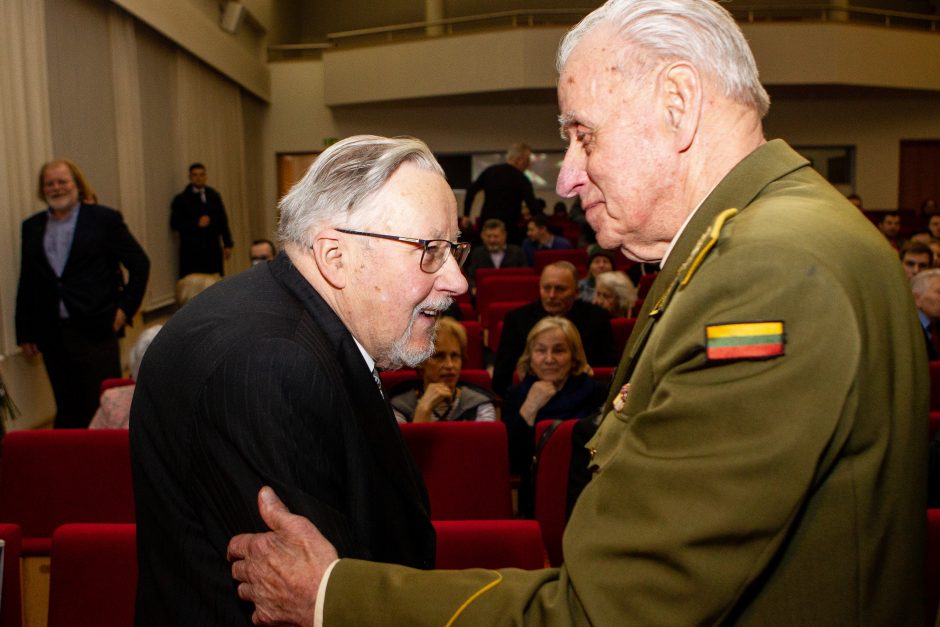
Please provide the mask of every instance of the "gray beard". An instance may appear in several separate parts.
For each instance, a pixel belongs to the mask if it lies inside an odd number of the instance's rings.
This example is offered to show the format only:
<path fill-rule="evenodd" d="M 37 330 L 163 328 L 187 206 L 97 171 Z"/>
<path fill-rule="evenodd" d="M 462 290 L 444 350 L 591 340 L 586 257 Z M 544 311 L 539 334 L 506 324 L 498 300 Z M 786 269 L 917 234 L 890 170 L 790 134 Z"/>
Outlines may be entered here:
<path fill-rule="evenodd" d="M 452 299 L 447 297 L 425 301 L 414 309 L 408 325 L 403 333 L 392 345 L 383 361 L 387 364 L 383 368 L 391 371 L 405 367 L 415 368 L 424 362 L 434 353 L 437 327 L 435 323 L 427 332 L 427 342 L 423 348 L 413 348 L 408 345 L 414 331 L 414 325 L 422 310 L 435 309 L 442 312 L 452 305 Z"/>

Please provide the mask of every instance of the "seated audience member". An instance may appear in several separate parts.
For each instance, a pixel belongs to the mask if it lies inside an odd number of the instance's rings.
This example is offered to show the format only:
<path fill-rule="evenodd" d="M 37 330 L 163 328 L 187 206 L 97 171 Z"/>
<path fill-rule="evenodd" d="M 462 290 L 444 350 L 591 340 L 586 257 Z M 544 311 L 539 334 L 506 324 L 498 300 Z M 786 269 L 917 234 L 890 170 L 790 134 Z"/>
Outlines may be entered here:
<path fill-rule="evenodd" d="M 933 238 L 940 239 L 940 214 L 933 214 L 929 216 L 927 224 L 927 229 L 930 233 Z"/>
<path fill-rule="evenodd" d="M 936 268 L 940 266 L 940 240 L 932 238 L 928 243 L 928 244 L 933 254 L 933 262 L 932 267 Z"/>
<path fill-rule="evenodd" d="M 475 386 L 458 384 L 467 345 L 466 331 L 460 323 L 449 317 L 442 317 L 438 322 L 434 353 L 417 369 L 423 381 L 421 390 L 409 390 L 393 397 L 390 402 L 398 422 L 477 421 L 496 421 L 496 413 L 492 394 Z"/>
<path fill-rule="evenodd" d="M 543 215 L 535 215 L 528 221 L 526 234 L 528 235 L 523 242 L 522 247 L 526 255 L 528 265 L 534 266 L 535 251 L 542 250 L 570 249 L 574 247 L 566 238 L 554 234 L 550 231 L 548 219 Z"/>
<path fill-rule="evenodd" d="M 601 273 L 597 278 L 597 284 L 594 296 L 593 303 L 601 307 L 607 311 L 611 318 L 620 317 L 630 317 L 633 313 L 633 308 L 637 298 L 637 290 L 626 274 L 619 271 Z"/>
<path fill-rule="evenodd" d="M 132 399 L 136 385 L 127 385 L 107 389 L 101 395 L 99 407 L 89 425 L 89 429 L 128 429 L 129 416 Z M 129 364 L 130 378 L 136 381 L 141 361 L 149 345 L 160 330 L 163 325 L 155 325 L 144 330 L 136 341 L 129 354 Z"/>
<path fill-rule="evenodd" d="M 252 242 L 249 252 L 251 264 L 256 265 L 265 261 L 273 260 L 276 254 L 276 249 L 274 245 L 270 240 L 264 239 L 257 239 Z"/>
<path fill-rule="evenodd" d="M 917 242 L 927 244 L 933 239 L 934 239 L 930 231 L 926 229 L 921 229 L 923 230 L 914 231 L 909 239 L 910 242 Z"/>
<path fill-rule="evenodd" d="M 609 272 L 614 269 L 615 259 L 615 251 L 610 250 L 606 250 L 595 244 L 590 247 L 588 253 L 588 263 L 587 276 L 579 281 L 579 298 L 584 301 L 593 303 L 597 276 L 605 272 Z"/>
<path fill-rule="evenodd" d="M 901 226 L 900 214 L 896 211 L 884 212 L 876 227 L 888 240 L 892 247 L 899 249 L 902 242 L 899 235 Z"/>
<path fill-rule="evenodd" d="M 911 280 L 911 287 L 920 322 L 924 332 L 928 360 L 932 361 L 940 359 L 940 327 L 938 323 L 940 319 L 940 269 L 926 269 L 914 276 Z"/>
<path fill-rule="evenodd" d="M 494 362 L 493 389 L 498 394 L 504 395 L 512 382 L 512 375 L 520 356 L 524 351 L 527 336 L 538 321 L 547 316 L 560 316 L 569 319 L 579 331 L 588 360 L 596 366 L 614 366 L 618 356 L 614 355 L 614 338 L 607 312 L 598 306 L 577 299 L 577 270 L 571 262 L 560 261 L 547 265 L 540 276 L 540 299 L 511 311 L 506 314 L 499 345 Z"/>
<path fill-rule="evenodd" d="M 178 308 L 181 308 L 201 292 L 221 280 L 221 275 L 215 274 L 191 273 L 178 280 L 175 287 L 175 298 Z"/>
<path fill-rule="evenodd" d="M 901 248 L 899 254 L 900 259 L 908 279 L 913 278 L 916 274 L 933 266 L 933 252 L 928 245 L 918 242 L 907 242 Z"/>
<path fill-rule="evenodd" d="M 557 201 L 553 207 L 552 213 L 548 218 L 550 229 L 557 234 L 563 234 L 564 229 L 571 224 L 566 204 L 562 201 Z"/>
<path fill-rule="evenodd" d="M 483 246 L 474 247 L 464 267 L 464 271 L 471 289 L 475 291 L 476 270 L 483 268 L 499 268 L 524 267 L 528 265 L 524 252 L 518 245 L 506 243 L 508 235 L 505 224 L 501 220 L 493 218 L 483 223 L 481 234 Z"/>
<path fill-rule="evenodd" d="M 521 382 L 508 390 L 503 407 L 503 420 L 506 425 L 509 441 L 510 471 L 522 477 L 520 493 L 520 510 L 527 514 L 531 503 L 529 473 L 535 447 L 535 423 L 539 421 L 577 419 L 599 411 L 606 397 L 607 385 L 593 379 L 578 331 L 569 320 L 554 315 L 539 321 L 528 334 L 524 351 L 516 366 Z"/>
<path fill-rule="evenodd" d="M 857 194 L 854 193 L 847 196 L 847 200 L 860 210 L 863 209 L 863 202 L 861 197 Z"/>
<path fill-rule="evenodd" d="M 930 215 L 937 212 L 936 200 L 929 198 L 923 201 L 921 205 L 920 210 L 922 214 Z"/>

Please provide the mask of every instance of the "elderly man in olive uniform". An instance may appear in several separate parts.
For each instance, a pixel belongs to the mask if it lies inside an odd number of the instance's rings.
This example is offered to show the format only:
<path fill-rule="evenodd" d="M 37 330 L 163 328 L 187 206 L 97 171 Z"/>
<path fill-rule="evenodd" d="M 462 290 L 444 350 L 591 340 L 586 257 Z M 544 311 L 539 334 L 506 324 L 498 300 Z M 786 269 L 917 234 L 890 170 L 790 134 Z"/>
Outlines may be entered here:
<path fill-rule="evenodd" d="M 557 187 L 562 196 L 578 195 L 601 244 L 641 261 L 662 260 L 663 268 L 647 298 L 617 374 L 605 418 L 591 443 L 593 476 L 574 508 L 563 541 L 565 564 L 557 570 L 427 572 L 336 558 L 311 525 L 283 510 L 270 490 L 262 490 L 258 504 L 273 533 L 234 538 L 229 549 L 241 597 L 256 602 L 256 619 L 327 625 L 899 625 L 923 624 L 927 383 L 922 335 L 897 257 L 870 223 L 783 141 L 765 141 L 760 120 L 770 106 L 750 51 L 730 15 L 717 4 L 700 0 L 611 0 L 567 34 L 558 56 L 561 126 L 569 145 Z"/>

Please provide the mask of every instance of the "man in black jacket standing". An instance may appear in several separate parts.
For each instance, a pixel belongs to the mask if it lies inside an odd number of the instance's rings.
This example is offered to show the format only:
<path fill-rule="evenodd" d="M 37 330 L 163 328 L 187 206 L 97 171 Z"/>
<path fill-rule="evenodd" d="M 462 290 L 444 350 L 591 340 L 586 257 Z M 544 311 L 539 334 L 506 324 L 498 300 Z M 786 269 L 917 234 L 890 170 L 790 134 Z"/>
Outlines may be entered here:
<path fill-rule="evenodd" d="M 485 169 L 467 190 L 464 203 L 464 222 L 468 221 L 476 194 L 482 190 L 484 194 L 484 201 L 480 217 L 481 224 L 492 218 L 501 219 L 509 232 L 509 241 L 514 244 L 520 244 L 523 234 L 519 226 L 522 201 L 526 204 L 532 214 L 540 213 L 546 204 L 535 196 L 533 186 L 525 174 L 531 162 L 531 148 L 523 143 L 513 145 L 508 151 L 504 163 L 493 165 Z"/>
<path fill-rule="evenodd" d="M 206 167 L 201 163 L 193 163 L 189 168 L 190 184 L 172 200 L 171 211 L 171 228 L 180 234 L 180 245 L 179 278 L 191 273 L 224 274 L 223 256 L 226 261 L 230 256 L 233 244 L 225 208 L 220 195 L 216 190 L 206 185 Z"/>
<path fill-rule="evenodd" d="M 47 209 L 28 218 L 22 225 L 22 253 L 16 312 L 17 342 L 27 357 L 42 353 L 57 405 L 55 428 L 82 428 L 88 425 L 97 407 L 101 380 L 121 376 L 118 336 L 140 306 L 149 274 L 149 259 L 129 231 L 118 211 L 88 201 L 95 196 L 78 167 L 67 159 L 46 163 L 40 171 L 38 194 L 48 205 Z M 127 269 L 128 279 L 125 285 L 120 265 Z"/>

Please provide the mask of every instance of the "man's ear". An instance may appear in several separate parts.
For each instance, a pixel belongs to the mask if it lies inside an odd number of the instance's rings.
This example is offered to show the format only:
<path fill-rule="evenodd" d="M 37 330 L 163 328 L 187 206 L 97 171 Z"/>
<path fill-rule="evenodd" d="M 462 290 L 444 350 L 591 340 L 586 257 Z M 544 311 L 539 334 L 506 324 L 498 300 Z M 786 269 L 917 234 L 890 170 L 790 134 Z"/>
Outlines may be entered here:
<path fill-rule="evenodd" d="M 691 146 L 697 132 L 700 120 L 702 107 L 702 84 L 697 68 L 686 62 L 680 61 L 667 66 L 662 73 L 662 94 L 665 122 L 668 130 L 673 133 L 674 148 L 679 152 L 685 152 Z"/>
<path fill-rule="evenodd" d="M 342 289 L 346 286 L 347 278 L 347 272 L 349 265 L 348 253 L 346 253 L 339 233 L 333 229 L 326 229 L 315 236 L 311 252 L 320 274 L 336 289 Z"/>

